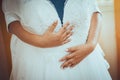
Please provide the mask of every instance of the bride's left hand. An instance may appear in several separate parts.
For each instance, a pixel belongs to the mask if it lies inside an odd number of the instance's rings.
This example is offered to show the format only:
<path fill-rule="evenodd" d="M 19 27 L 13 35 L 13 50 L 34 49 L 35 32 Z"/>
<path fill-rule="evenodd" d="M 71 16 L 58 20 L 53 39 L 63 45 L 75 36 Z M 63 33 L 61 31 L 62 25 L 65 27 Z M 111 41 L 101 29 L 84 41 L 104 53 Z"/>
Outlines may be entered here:
<path fill-rule="evenodd" d="M 69 48 L 67 49 L 69 50 L 67 50 L 69 54 L 65 56 L 61 59 L 59 60 L 63 62 L 61 66 L 62 68 L 73 67 L 77 65 L 79 63 L 87 56 L 93 51 L 98 41 L 98 39 L 100 32 L 101 25 L 100 22 L 101 21 L 100 16 L 102 15 L 97 15 L 100 13 L 98 12 L 94 12 L 92 16 L 91 21 L 89 33 L 87 40 L 85 44 L 76 46 Z"/>
<path fill-rule="evenodd" d="M 82 44 L 84 45 L 80 45 L 72 47 L 67 49 L 67 52 L 70 54 L 68 54 L 59 60 L 62 62 L 63 62 L 61 66 L 61 68 L 73 67 L 80 63 L 84 58 L 92 52 L 94 48 L 93 49 L 92 45 L 88 44 Z"/>

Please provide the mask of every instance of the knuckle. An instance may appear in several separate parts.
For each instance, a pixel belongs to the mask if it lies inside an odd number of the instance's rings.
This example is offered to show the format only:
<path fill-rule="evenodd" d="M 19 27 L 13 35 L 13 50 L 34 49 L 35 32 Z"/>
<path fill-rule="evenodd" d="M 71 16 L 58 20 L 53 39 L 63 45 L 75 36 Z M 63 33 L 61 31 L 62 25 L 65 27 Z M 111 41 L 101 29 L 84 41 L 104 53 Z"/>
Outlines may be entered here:
<path fill-rule="evenodd" d="M 59 35 L 58 33 L 56 36 L 56 40 L 57 38 L 59 40 L 61 37 L 60 33 Z"/>
<path fill-rule="evenodd" d="M 56 37 L 55 40 L 55 41 L 59 42 L 60 40 L 60 39 Z"/>
<path fill-rule="evenodd" d="M 56 35 L 55 40 L 56 42 L 57 40 L 58 44 L 60 44 L 61 46 L 62 42 L 61 37 L 60 35 Z"/>

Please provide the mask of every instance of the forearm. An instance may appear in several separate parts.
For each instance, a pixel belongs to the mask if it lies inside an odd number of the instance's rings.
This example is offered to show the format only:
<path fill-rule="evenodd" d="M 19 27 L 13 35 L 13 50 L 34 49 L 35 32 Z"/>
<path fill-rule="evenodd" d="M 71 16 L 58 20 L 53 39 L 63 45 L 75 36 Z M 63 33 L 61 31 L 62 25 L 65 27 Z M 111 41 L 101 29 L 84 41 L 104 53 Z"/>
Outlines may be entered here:
<path fill-rule="evenodd" d="M 91 21 L 90 28 L 88 36 L 86 43 L 87 44 L 91 51 L 93 51 L 98 41 L 101 28 L 101 26 L 100 21 L 101 23 L 100 19 L 101 21 L 100 17 L 101 15 L 97 12 L 93 14 Z"/>
<path fill-rule="evenodd" d="M 16 21 L 9 24 L 9 32 L 16 35 L 18 38 L 27 43 L 34 46 L 41 47 L 42 47 L 42 41 L 41 36 L 40 36 L 30 33 L 23 29 L 23 28 L 19 21 Z"/>
<path fill-rule="evenodd" d="M 60 66 L 63 68 L 68 67 L 73 67 L 79 63 L 92 52 L 95 48 L 96 44 L 97 44 L 100 31 L 100 23 L 99 19 L 100 21 L 98 14 L 99 13 L 94 13 L 91 19 L 91 22 L 89 31 L 87 40 L 85 44 L 80 45 L 68 48 L 67 51 L 69 54 L 68 54 L 59 60 L 63 62 L 64 63 Z"/>
<path fill-rule="evenodd" d="M 30 33 L 23 29 L 23 28 L 19 21 L 14 21 L 16 22 L 11 22 L 13 23 L 9 24 L 9 32 L 16 35 L 18 38 L 27 43 L 34 46 L 45 48 L 54 47 L 62 45 L 69 42 L 70 41 L 69 38 L 72 34 L 72 30 L 73 28 L 72 26 L 68 28 L 69 24 L 69 23 L 64 24 L 58 32 L 54 32 L 54 30 L 56 27 L 58 23 L 57 21 L 53 22 L 53 24 L 48 27 L 48 29 L 43 33 L 45 34 L 39 35 L 38 35 Z M 67 33 L 69 34 L 66 34 Z"/>

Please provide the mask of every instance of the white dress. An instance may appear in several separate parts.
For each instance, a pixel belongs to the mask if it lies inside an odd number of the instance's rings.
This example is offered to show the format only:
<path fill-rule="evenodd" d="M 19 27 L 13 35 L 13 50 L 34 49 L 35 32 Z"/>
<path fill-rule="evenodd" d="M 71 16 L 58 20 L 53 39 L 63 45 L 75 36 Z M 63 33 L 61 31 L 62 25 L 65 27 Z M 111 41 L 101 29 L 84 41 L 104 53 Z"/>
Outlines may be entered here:
<path fill-rule="evenodd" d="M 70 47 L 82 44 L 85 44 L 88 34 L 90 26 L 90 22 L 92 14 L 95 12 L 99 12 L 99 10 L 95 1 L 96 0 L 66 0 L 65 5 L 64 12 L 63 23 L 70 22 L 70 24 L 75 26 L 74 31 L 73 29 L 74 34 L 70 37 L 72 41 L 64 45 L 57 47 L 49 48 L 45 48 L 35 47 L 24 42 L 14 35 L 12 35 L 11 42 L 12 65 L 12 69 L 11 76 L 10 80 L 112 80 L 108 71 L 109 65 L 104 58 L 104 54 L 99 45 L 97 45 L 94 51 L 83 60 L 76 66 L 73 68 L 61 69 L 60 66 L 63 63 L 59 62 L 59 58 L 60 59 L 67 54 L 68 54 L 65 50 Z M 5 16 L 7 25 L 13 21 L 18 20 L 20 21 L 24 29 L 34 34 L 43 34 L 48 27 L 50 25 L 56 20 L 58 20 L 58 24 L 56 30 L 55 28 L 55 32 L 59 30 L 61 26 L 61 22 L 55 9 L 53 5 L 49 0 L 3 0 L 3 9 Z"/>

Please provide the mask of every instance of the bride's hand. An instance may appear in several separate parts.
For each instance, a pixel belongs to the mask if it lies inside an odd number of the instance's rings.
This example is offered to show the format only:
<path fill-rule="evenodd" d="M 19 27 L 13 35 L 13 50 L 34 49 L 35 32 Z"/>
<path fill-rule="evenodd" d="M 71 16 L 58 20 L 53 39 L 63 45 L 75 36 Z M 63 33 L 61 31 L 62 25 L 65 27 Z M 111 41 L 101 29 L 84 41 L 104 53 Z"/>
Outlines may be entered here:
<path fill-rule="evenodd" d="M 69 28 L 69 23 L 64 24 L 62 28 L 61 26 L 61 28 L 58 32 L 54 32 L 55 29 L 58 23 L 58 21 L 56 21 L 50 26 L 49 27 L 46 31 L 42 36 L 42 38 L 44 45 L 41 47 L 53 47 L 62 45 L 69 42 L 70 41 L 69 37 L 71 36 L 73 32 L 72 33 L 73 27 L 74 26 L 70 26 Z"/>
<path fill-rule="evenodd" d="M 62 68 L 73 67 L 80 63 L 84 58 L 92 52 L 94 48 L 93 48 L 92 44 L 82 44 L 84 45 L 80 45 L 69 48 L 68 48 L 67 52 L 70 54 L 68 54 L 59 60 L 62 62 L 64 63 L 61 65 Z"/>

